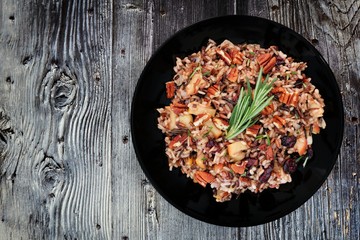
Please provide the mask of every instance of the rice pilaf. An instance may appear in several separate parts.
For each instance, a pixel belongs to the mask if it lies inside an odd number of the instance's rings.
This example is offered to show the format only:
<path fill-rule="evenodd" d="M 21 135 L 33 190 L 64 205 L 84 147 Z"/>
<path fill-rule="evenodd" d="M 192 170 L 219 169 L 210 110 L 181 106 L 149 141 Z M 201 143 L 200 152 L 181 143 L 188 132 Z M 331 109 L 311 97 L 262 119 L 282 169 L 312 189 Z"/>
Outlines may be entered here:
<path fill-rule="evenodd" d="M 218 46 L 213 40 L 209 40 L 207 45 L 198 52 L 181 59 L 176 58 L 175 75 L 172 80 L 166 83 L 166 89 L 167 97 L 171 99 L 171 104 L 159 109 L 158 127 L 165 135 L 166 153 L 171 171 L 173 167 L 180 167 L 183 173 L 204 187 L 209 183 L 213 190 L 216 201 L 223 202 L 231 199 L 233 194 L 237 195 L 247 190 L 257 193 L 267 188 L 278 188 L 282 184 L 292 181 L 291 176 L 301 162 L 304 166 L 313 155 L 312 146 L 312 134 L 318 134 L 321 128 L 325 128 L 326 124 L 323 118 L 324 110 L 324 101 L 318 91 L 303 72 L 307 66 L 305 62 L 296 62 L 273 45 L 266 49 L 256 44 L 242 44 L 236 45 L 226 39 Z M 227 136 L 234 107 L 238 103 L 241 88 L 246 88 L 249 84 L 254 89 L 260 72 L 260 81 L 264 81 L 266 75 L 273 84 L 268 97 L 272 96 L 272 100 L 261 112 L 254 121 L 255 123 L 242 132 L 230 139 Z"/>

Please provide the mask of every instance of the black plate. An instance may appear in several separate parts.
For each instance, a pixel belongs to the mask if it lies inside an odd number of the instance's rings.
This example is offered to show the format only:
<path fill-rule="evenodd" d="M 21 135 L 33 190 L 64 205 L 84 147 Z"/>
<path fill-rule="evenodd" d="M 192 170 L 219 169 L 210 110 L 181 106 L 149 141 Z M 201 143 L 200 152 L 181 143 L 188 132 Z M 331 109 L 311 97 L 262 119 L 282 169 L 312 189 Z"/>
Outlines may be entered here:
<path fill-rule="evenodd" d="M 319 52 L 304 38 L 292 30 L 278 23 L 257 17 L 245 16 L 224 16 L 203 21 L 190 26 L 178 32 L 169 39 L 159 48 L 146 65 L 136 87 L 132 104 L 131 127 L 133 143 L 140 164 L 147 177 L 156 189 L 164 198 L 181 211 L 197 219 L 214 224 L 228 226 L 250 226 L 266 223 L 282 217 L 296 209 L 309 199 L 320 187 L 326 179 L 335 164 L 342 140 L 344 123 L 342 101 L 338 86 L 331 70 Z M 207 42 L 209 38 L 221 43 L 225 38 L 235 43 L 257 43 L 264 47 L 275 45 L 285 53 L 299 61 L 308 62 L 308 67 L 305 73 L 312 78 L 312 82 L 319 90 L 325 101 L 325 118 L 327 125 L 326 129 L 321 131 L 321 135 L 315 135 L 313 144 L 314 156 L 308 163 L 305 169 L 300 168 L 292 175 L 293 179 L 291 183 L 283 185 L 278 189 L 270 189 L 258 194 L 251 193 L 247 191 L 238 198 L 224 203 L 217 203 L 213 197 L 210 187 L 204 188 L 187 178 L 177 169 L 169 171 L 167 158 L 165 152 L 164 136 L 157 127 L 157 120 L 158 114 L 156 109 L 169 104 L 169 100 L 165 97 L 165 82 L 171 80 L 174 74 L 175 57 L 185 57 L 191 53 L 199 51 Z"/>

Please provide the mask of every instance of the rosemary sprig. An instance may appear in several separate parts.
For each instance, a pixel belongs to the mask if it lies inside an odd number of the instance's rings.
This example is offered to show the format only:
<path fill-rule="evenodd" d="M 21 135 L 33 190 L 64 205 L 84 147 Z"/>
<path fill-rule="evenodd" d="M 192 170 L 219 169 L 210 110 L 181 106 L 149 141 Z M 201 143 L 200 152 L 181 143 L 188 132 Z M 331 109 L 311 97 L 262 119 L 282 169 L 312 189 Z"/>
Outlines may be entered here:
<path fill-rule="evenodd" d="M 240 93 L 237 104 L 235 106 L 231 115 L 229 124 L 230 124 L 226 137 L 227 139 L 231 139 L 235 137 L 242 132 L 247 128 L 251 126 L 257 122 L 257 117 L 262 110 L 270 103 L 274 96 L 268 96 L 268 93 L 271 91 L 273 83 L 278 79 L 274 78 L 269 84 L 269 76 L 268 74 L 263 82 L 262 77 L 263 68 L 261 68 L 258 76 L 254 91 L 252 97 L 252 89 L 250 85 L 248 78 L 247 81 L 247 91 L 242 86 Z"/>

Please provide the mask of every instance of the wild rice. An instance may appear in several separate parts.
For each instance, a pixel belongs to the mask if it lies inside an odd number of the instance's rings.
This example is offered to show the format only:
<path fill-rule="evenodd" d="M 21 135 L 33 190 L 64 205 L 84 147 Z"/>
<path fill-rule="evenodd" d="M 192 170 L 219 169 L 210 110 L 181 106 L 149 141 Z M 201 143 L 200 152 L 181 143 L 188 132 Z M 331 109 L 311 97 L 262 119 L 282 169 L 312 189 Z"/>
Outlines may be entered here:
<path fill-rule="evenodd" d="M 323 118 L 324 108 L 324 102 L 319 92 L 303 72 L 307 64 L 303 62 L 296 62 L 273 45 L 266 49 L 256 44 L 244 44 L 236 45 L 227 40 L 218 45 L 210 39 L 208 44 L 199 51 L 188 56 L 183 59 L 176 58 L 175 75 L 173 80 L 167 83 L 167 96 L 173 100 L 170 105 L 159 109 L 158 127 L 165 135 L 166 153 L 168 157 L 170 170 L 174 167 L 180 167 L 182 172 L 204 187 L 209 183 L 213 189 L 216 201 L 221 202 L 230 200 L 233 194 L 239 194 L 247 190 L 254 192 L 260 192 L 267 188 L 277 188 L 282 184 L 291 182 L 291 173 L 296 171 L 297 160 L 312 157 L 312 134 L 320 133 L 320 128 L 325 128 L 326 124 Z M 254 85 L 261 65 L 272 80 L 277 77 L 270 95 L 274 96 L 273 100 L 262 112 L 257 123 L 230 141 L 225 138 L 232 110 L 237 102 L 241 86 L 245 88 L 246 78 Z"/>

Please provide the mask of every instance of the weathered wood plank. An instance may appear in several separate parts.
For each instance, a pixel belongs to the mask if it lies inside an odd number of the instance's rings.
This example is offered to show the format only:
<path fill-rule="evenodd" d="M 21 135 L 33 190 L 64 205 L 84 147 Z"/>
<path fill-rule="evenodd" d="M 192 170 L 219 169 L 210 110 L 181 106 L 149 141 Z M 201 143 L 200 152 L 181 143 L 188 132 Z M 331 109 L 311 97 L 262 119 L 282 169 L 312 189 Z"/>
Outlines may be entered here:
<path fill-rule="evenodd" d="M 1 18 L 0 54 L 6 58 L 1 64 L 0 90 L 1 96 L 1 146 L 0 211 L 1 217 L 0 230 L 2 239 L 40 239 L 111 238 L 110 186 L 111 154 L 110 150 L 111 134 L 110 116 L 111 106 L 111 43 L 112 35 L 111 26 L 112 16 L 111 1 L 94 4 L 90 1 L 79 2 L 75 1 L 17 1 L 2 1 Z"/>
<path fill-rule="evenodd" d="M 113 239 L 145 239 L 147 238 L 156 239 L 157 235 L 157 231 L 149 231 L 146 227 L 149 223 L 156 230 L 156 213 L 152 202 L 155 197 L 150 191 L 148 183 L 136 159 L 131 142 L 130 129 L 130 114 L 132 97 L 136 83 L 145 64 L 151 55 L 153 37 L 153 26 L 152 22 L 153 12 L 153 4 L 149 1 L 134 0 L 130 1 L 123 0 L 114 2 L 114 36 L 113 59 L 114 64 L 113 75 L 114 82 L 113 87 L 114 92 L 112 104 L 112 126 L 113 132 L 112 143 L 113 147 L 112 182 L 112 207 L 116 213 L 112 216 L 113 228 Z"/>

